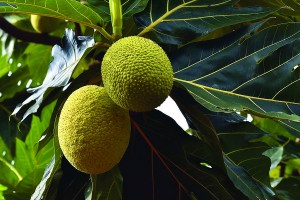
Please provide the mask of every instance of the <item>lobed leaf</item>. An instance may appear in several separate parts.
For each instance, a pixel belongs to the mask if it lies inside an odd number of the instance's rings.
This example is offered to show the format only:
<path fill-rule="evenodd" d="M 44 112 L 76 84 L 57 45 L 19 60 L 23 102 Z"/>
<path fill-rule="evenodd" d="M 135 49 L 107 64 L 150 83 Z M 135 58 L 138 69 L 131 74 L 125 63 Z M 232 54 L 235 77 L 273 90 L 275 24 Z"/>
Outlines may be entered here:
<path fill-rule="evenodd" d="M 140 12 L 144 10 L 149 0 L 121 0 L 122 7 L 123 19 L 125 20 L 131 17 L 135 14 Z M 101 0 L 90 0 L 85 4 L 91 8 L 101 16 L 103 17 L 105 23 L 111 22 L 110 21 L 111 19 L 109 5 L 109 1 Z"/>
<path fill-rule="evenodd" d="M 210 110 L 217 112 L 232 112 L 245 111 L 257 115 L 277 119 L 284 119 L 296 122 L 300 122 L 299 111 L 300 94 L 296 91 L 300 80 L 297 71 L 293 69 L 300 62 L 299 49 L 300 23 L 287 23 L 269 27 L 259 32 L 255 32 L 255 24 L 217 40 L 210 41 L 199 43 L 190 44 L 180 49 L 171 56 L 174 71 L 175 81 L 183 85 L 193 96 L 196 100 Z"/>
<path fill-rule="evenodd" d="M 208 130 L 204 128 L 210 125 L 218 136 L 218 143 L 221 147 L 222 156 L 222 160 L 225 166 L 227 173 L 231 180 L 238 189 L 251 199 L 273 199 L 274 193 L 270 188 L 270 181 L 268 175 L 270 167 L 270 160 L 262 154 L 271 147 L 261 142 L 252 142 L 256 139 L 266 135 L 267 134 L 245 120 L 245 118 L 237 114 L 217 113 L 211 111 L 198 104 L 187 91 L 179 88 L 175 88 L 172 93 L 181 110 L 191 125 L 198 127 L 202 127 L 202 135 L 208 135 Z M 202 119 L 206 117 L 206 121 L 194 119 L 195 114 L 199 116 L 203 115 Z M 213 140 L 211 136 L 207 142 L 211 145 L 215 144 L 215 139 Z M 220 147 L 215 147 L 215 154 L 217 154 Z M 199 139 L 205 140 L 205 136 Z M 181 105 L 186 103 L 186 106 Z"/>
<path fill-rule="evenodd" d="M 240 8 L 234 7 L 238 0 L 221 0 L 213 1 L 193 0 L 184 1 L 180 0 L 166 1 L 154 0 L 150 0 L 146 9 L 142 12 L 136 15 L 135 18 L 138 27 L 143 29 L 139 36 L 143 35 L 150 31 L 152 31 L 159 40 L 159 41 L 163 43 L 179 45 L 184 44 L 197 38 L 205 35 L 217 29 L 239 23 L 260 19 L 276 11 L 278 9 L 258 7 Z"/>
<path fill-rule="evenodd" d="M 37 0 L 39 1 L 33 0 L 5 0 L 0 2 L 0 13 L 8 13 L 29 14 L 33 14 L 40 15 L 67 20 L 80 23 L 97 29 L 101 28 L 104 24 L 103 18 L 96 13 L 91 9 L 86 6 L 75 0 Z"/>
<path fill-rule="evenodd" d="M 130 144 L 120 164 L 120 169 L 123 176 L 123 198 L 128 199 L 133 199 L 145 197 L 156 199 L 185 199 L 192 198 L 196 199 L 200 198 L 209 199 L 244 199 L 244 196 L 237 190 L 233 186 L 226 174 L 215 165 L 208 162 L 211 153 L 207 157 L 206 153 L 212 151 L 207 145 L 196 138 L 187 134 L 172 120 L 158 111 L 152 111 L 145 113 L 131 113 L 133 127 Z M 208 166 L 202 165 L 201 162 L 208 163 Z"/>
<path fill-rule="evenodd" d="M 109 171 L 102 174 L 96 175 L 91 175 L 91 187 L 89 190 L 90 195 L 89 193 L 88 199 L 87 197 L 86 200 L 99 200 L 103 199 L 108 200 L 122 200 L 122 195 L 123 179 L 119 169 L 118 170 L 118 166 L 115 167 Z"/>

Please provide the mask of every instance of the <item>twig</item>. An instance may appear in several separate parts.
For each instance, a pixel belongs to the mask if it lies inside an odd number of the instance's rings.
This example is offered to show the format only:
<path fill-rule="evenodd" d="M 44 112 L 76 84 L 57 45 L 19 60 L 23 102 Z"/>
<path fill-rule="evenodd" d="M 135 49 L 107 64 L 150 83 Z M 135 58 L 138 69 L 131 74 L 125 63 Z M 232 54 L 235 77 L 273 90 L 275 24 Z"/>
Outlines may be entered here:
<path fill-rule="evenodd" d="M 17 39 L 27 42 L 37 43 L 47 45 L 53 46 L 56 44 L 60 44 L 61 42 L 61 38 L 47 35 L 48 34 L 43 34 L 35 33 L 27 31 L 22 30 L 14 26 L 5 19 L 6 18 L 0 17 L 0 29 L 1 29 L 10 35 L 16 38 Z"/>

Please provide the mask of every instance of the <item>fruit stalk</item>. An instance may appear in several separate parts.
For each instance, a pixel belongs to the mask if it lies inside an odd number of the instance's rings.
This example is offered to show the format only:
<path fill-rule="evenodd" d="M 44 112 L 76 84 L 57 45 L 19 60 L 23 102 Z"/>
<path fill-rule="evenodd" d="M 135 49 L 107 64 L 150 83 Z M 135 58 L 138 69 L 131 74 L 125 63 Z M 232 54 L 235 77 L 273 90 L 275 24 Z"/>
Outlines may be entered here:
<path fill-rule="evenodd" d="M 121 0 L 109 0 L 109 4 L 111 17 L 111 21 L 113 30 L 113 37 L 117 39 L 122 37 L 123 18 L 122 13 L 122 9 Z"/>

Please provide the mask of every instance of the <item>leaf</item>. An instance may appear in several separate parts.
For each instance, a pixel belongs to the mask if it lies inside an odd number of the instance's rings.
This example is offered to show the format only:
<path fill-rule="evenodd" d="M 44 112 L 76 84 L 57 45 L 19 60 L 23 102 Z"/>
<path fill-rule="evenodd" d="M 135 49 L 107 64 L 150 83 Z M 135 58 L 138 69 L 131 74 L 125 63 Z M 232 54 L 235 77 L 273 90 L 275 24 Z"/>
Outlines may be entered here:
<path fill-rule="evenodd" d="M 42 199 L 46 193 L 47 189 L 47 185 L 49 185 L 51 181 L 53 181 L 52 183 L 53 185 L 56 181 L 55 180 L 55 174 L 61 176 L 61 174 L 56 174 L 60 166 L 56 161 L 55 163 L 55 156 L 54 156 L 44 172 L 42 179 L 36 188 L 34 192 L 31 197 L 32 200 L 35 200 Z M 53 195 L 52 193 L 51 195 Z"/>
<path fill-rule="evenodd" d="M 104 22 L 102 18 L 96 13 L 91 9 L 77 1 L 73 0 L 38 0 L 40 1 L 32 0 L 6 0 L 4 1 L 0 1 L 0 13 L 14 13 L 31 14 L 42 15 L 50 17 L 64 19 L 62 20 L 67 20 L 80 23 L 91 27 L 97 29 L 102 28 L 98 26 L 103 26 Z"/>
<path fill-rule="evenodd" d="M 19 98 L 23 97 L 19 95 L 15 97 L 17 98 L 12 99 L 8 99 L 0 103 L 0 127 L 1 127 L 0 131 L 0 135 L 5 143 L 8 149 L 7 154 L 9 151 L 14 158 L 15 150 L 15 137 L 25 138 L 26 134 L 30 129 L 30 127 L 31 117 L 27 118 L 19 127 L 18 124 L 21 120 L 15 116 L 10 116 L 14 107 L 18 104 Z"/>
<path fill-rule="evenodd" d="M 300 35 L 300 23 L 288 23 L 269 27 L 257 33 L 253 33 L 253 25 L 219 39 L 205 42 L 190 44 L 180 49 L 171 56 L 174 71 L 175 81 L 184 86 L 193 96 L 196 100 L 210 110 L 217 112 L 232 112 L 245 111 L 263 117 L 267 117 L 275 119 L 285 119 L 296 122 L 300 122 L 299 111 L 300 93 L 296 92 L 298 87 L 299 77 L 293 68 L 300 62 L 299 51 L 300 53 L 300 42 L 298 39 Z M 240 33 L 245 33 L 245 30 L 251 31 L 237 38 Z"/>
<path fill-rule="evenodd" d="M 44 168 L 38 168 L 25 176 L 18 184 L 16 188 L 17 189 L 11 189 L 11 188 L 5 191 L 4 194 L 6 199 L 11 199 L 18 200 L 29 199 L 34 190 L 35 187 L 39 182 L 44 170 Z"/>
<path fill-rule="evenodd" d="M 24 52 L 24 54 L 26 57 L 26 63 L 28 66 L 30 73 L 30 74 L 35 75 L 30 86 L 37 86 L 38 84 L 43 82 L 43 78 L 44 78 L 47 72 L 47 66 L 48 68 L 50 61 L 51 63 L 51 47 L 49 46 L 37 44 L 30 43 Z"/>
<path fill-rule="evenodd" d="M 75 80 L 73 80 L 71 84 L 64 91 L 62 95 L 60 95 L 58 99 L 52 115 L 51 118 L 49 126 L 44 132 L 39 142 L 39 149 L 43 148 L 53 137 L 54 136 L 55 122 L 56 121 L 61 109 L 62 109 L 62 106 L 71 93 L 81 87 L 91 83 L 91 81 L 95 81 L 92 83 L 100 84 L 101 74 L 101 70 L 99 70 L 100 65 L 97 65 L 93 67 L 79 75 Z M 44 100 L 47 101 L 47 98 Z"/>
<path fill-rule="evenodd" d="M 296 176 L 295 176 L 285 179 L 284 178 L 276 188 L 276 191 L 279 195 L 280 199 L 285 200 L 292 200 L 299 199 L 300 197 L 299 189 L 300 185 L 300 178 Z"/>
<path fill-rule="evenodd" d="M 123 19 L 125 20 L 131 17 L 135 14 L 144 10 L 149 0 L 121 0 L 122 7 Z M 111 21 L 110 11 L 109 6 L 109 1 L 101 0 L 89 0 L 89 1 L 85 3 L 85 4 L 91 8 L 101 16 L 103 17 L 105 23 L 107 23 Z"/>
<path fill-rule="evenodd" d="M 0 184 L 9 187 L 14 188 L 22 178 L 17 169 L 12 165 L 14 162 L 14 161 L 11 156 L 10 153 L 9 149 L 6 146 L 4 142 L 0 136 L 0 148 L 1 152 L 0 157 Z"/>
<path fill-rule="evenodd" d="M 222 147 L 223 152 L 222 159 L 225 164 L 226 170 L 231 180 L 235 186 L 251 199 L 257 199 L 257 196 L 262 199 L 269 198 L 273 198 L 274 193 L 270 188 L 270 181 L 268 175 L 270 167 L 270 160 L 261 154 L 270 148 L 262 142 L 250 142 L 257 138 L 259 138 L 266 134 L 247 121 L 241 116 L 236 114 L 216 113 L 208 110 L 196 102 L 187 91 L 179 88 L 175 88 L 173 89 L 176 103 L 181 98 L 185 100 L 178 103 L 183 113 L 187 114 L 191 113 L 205 116 L 201 118 L 207 117 L 211 125 L 218 136 L 219 143 Z M 208 121 L 198 120 L 194 120 L 191 121 L 199 126 L 202 124 L 208 125 Z M 188 114 L 187 116 L 189 122 L 192 118 Z M 184 108 L 182 105 L 183 103 L 187 105 Z M 212 139 L 208 140 L 213 144 Z M 216 146 L 214 149 L 218 149 Z"/>
<path fill-rule="evenodd" d="M 90 189 L 90 198 L 86 198 L 86 200 L 99 200 L 103 199 L 108 200 L 122 200 L 122 195 L 123 179 L 118 167 L 114 167 L 113 169 L 109 171 L 102 174 L 96 175 L 91 175 L 91 178 L 92 186 Z"/>
<path fill-rule="evenodd" d="M 202 161 L 211 164 L 207 160 L 206 151 L 200 151 L 207 148 L 207 146 L 194 137 L 187 134 L 171 119 L 160 112 L 155 110 L 150 112 L 142 113 L 132 113 L 131 117 L 133 127 L 129 146 L 120 164 L 120 169 L 123 176 L 123 199 L 138 199 L 142 198 L 165 199 L 186 199 L 190 198 L 199 199 L 246 199 L 241 193 L 233 187 L 225 173 L 213 166 L 211 168 L 201 164 Z M 193 156 L 193 153 L 197 153 L 197 156 Z"/>
<path fill-rule="evenodd" d="M 146 9 L 142 12 L 134 16 L 138 27 L 143 28 L 143 31 L 138 35 L 141 36 L 152 30 L 159 41 L 163 43 L 179 45 L 184 44 L 197 38 L 205 35 L 217 29 L 239 23 L 260 19 L 276 11 L 278 9 L 260 7 L 238 8 L 233 6 L 239 1 L 235 0 L 221 0 L 213 1 L 193 0 L 184 1 L 180 0 L 166 1 L 154 0 L 150 0 Z"/>
<path fill-rule="evenodd" d="M 273 137 L 277 138 L 278 137 L 283 137 L 287 138 L 291 140 L 295 140 L 296 138 L 295 136 L 288 132 L 284 126 L 279 123 L 281 122 L 276 121 L 266 118 L 262 118 L 254 116 L 253 117 L 253 124 L 266 132 L 271 133 Z"/>
<path fill-rule="evenodd" d="M 253 2 L 252 0 L 243 0 L 239 2 L 240 7 L 241 6 L 250 6 L 254 4 L 254 2 L 256 6 L 262 6 L 273 7 L 282 8 L 277 12 L 282 15 L 293 16 L 299 16 L 300 14 L 299 12 L 300 6 L 299 2 L 296 2 L 299 0 L 285 0 L 277 1 L 261 0 Z"/>
<path fill-rule="evenodd" d="M 284 149 L 282 146 L 280 147 L 275 147 L 264 152 L 263 155 L 264 155 L 270 158 L 271 162 L 270 170 L 273 169 L 281 162 Z"/>
<path fill-rule="evenodd" d="M 5 199 L 3 195 L 3 191 L 4 191 L 8 188 L 0 184 L 0 200 L 5 200 Z"/>
<path fill-rule="evenodd" d="M 55 101 L 48 105 L 42 110 L 41 117 L 39 118 L 35 116 L 33 116 L 30 128 L 30 130 L 26 137 L 25 143 L 28 148 L 30 148 L 35 149 L 34 154 L 34 156 L 37 152 L 37 145 L 36 145 L 40 139 L 40 138 L 42 134 L 49 125 L 51 116 L 54 108 L 56 104 L 56 102 Z"/>
<path fill-rule="evenodd" d="M 46 198 L 52 199 L 56 196 L 57 192 L 57 188 L 62 176 L 62 175 L 61 171 L 59 171 L 61 167 L 61 160 L 63 155 L 59 145 L 57 133 L 57 124 L 58 122 L 56 112 L 54 112 L 50 120 L 50 126 L 52 134 L 54 150 L 54 155 L 44 171 L 44 173 L 41 181 L 40 181 L 31 197 L 31 200 L 39 200 L 43 198 L 48 199 Z M 39 149 L 40 152 L 45 146 L 47 145 L 45 145 Z M 46 143 L 50 143 L 48 139 Z"/>
<path fill-rule="evenodd" d="M 225 115 L 222 119 L 222 115 L 212 117 L 216 118 L 212 120 L 214 124 L 218 123 L 223 124 L 219 121 L 224 120 L 227 125 L 223 127 L 216 127 L 218 134 L 220 140 L 226 157 L 230 159 L 237 166 L 242 167 L 247 170 L 250 175 L 258 182 L 263 185 L 270 186 L 270 183 L 268 175 L 271 163 L 269 159 L 261 154 L 270 148 L 269 146 L 261 142 L 251 142 L 253 139 L 258 138 L 265 134 L 266 134 L 242 118 L 234 122 L 229 121 L 231 117 L 229 114 L 225 119 Z"/>
<path fill-rule="evenodd" d="M 256 199 L 258 200 L 263 199 L 268 200 L 272 199 L 276 199 L 275 194 L 271 189 L 252 180 L 251 177 L 244 168 L 238 166 L 229 161 L 225 156 L 224 158 L 226 167 L 227 167 L 228 174 L 235 185 L 238 188 L 248 197 L 252 200 Z"/>
<path fill-rule="evenodd" d="M 14 97 L 15 93 L 23 91 L 26 87 L 26 85 L 31 78 L 31 75 L 28 67 L 23 67 L 18 69 L 13 73 L 10 71 L 7 76 L 0 78 L 0 84 L 1 98 L 0 102 L 1 102 L 7 99 Z"/>
<path fill-rule="evenodd" d="M 225 172 L 226 171 L 223 158 L 223 153 L 221 145 L 215 129 L 212 123 L 203 111 L 199 108 L 199 104 L 186 92 L 182 89 L 177 87 L 173 87 L 171 94 L 172 98 L 176 101 L 177 106 L 178 106 L 185 117 L 189 125 L 192 134 L 206 145 L 200 145 L 205 148 L 198 148 L 200 152 L 195 151 L 193 143 L 191 141 L 187 142 L 186 146 L 186 150 L 191 146 L 191 155 L 197 157 L 205 152 L 206 158 L 198 158 L 203 159 L 207 162 L 214 167 L 218 167 Z"/>
<path fill-rule="evenodd" d="M 89 175 L 80 172 L 73 167 L 63 156 L 59 143 L 58 139 L 57 130 L 58 117 L 60 112 L 61 107 L 60 109 L 54 111 L 51 120 L 54 125 L 50 125 L 50 130 L 48 130 L 50 136 L 53 137 L 53 144 L 55 152 L 55 155 L 44 172 L 43 178 L 32 195 L 30 200 L 38 200 L 42 198 L 47 199 L 55 199 L 58 197 L 64 199 L 76 199 L 74 198 L 83 199 L 84 197 L 84 192 L 89 182 Z M 57 105 L 61 105 L 58 100 Z"/>
<path fill-rule="evenodd" d="M 17 106 L 11 115 L 16 115 L 21 108 L 25 105 L 29 103 L 34 100 L 37 102 L 29 108 L 23 116 L 22 121 L 29 115 L 36 112 L 42 102 L 44 94 L 49 87 L 59 87 L 67 85 L 74 69 L 84 54 L 86 50 L 94 45 L 94 38 L 87 36 L 80 36 L 76 37 L 74 32 L 70 29 L 66 29 L 66 32 L 62 42 L 63 43 L 62 47 L 55 45 L 52 50 L 53 61 L 51 62 L 46 76 L 41 86 L 34 88 L 29 88 L 27 91 L 33 94 L 22 103 Z"/>

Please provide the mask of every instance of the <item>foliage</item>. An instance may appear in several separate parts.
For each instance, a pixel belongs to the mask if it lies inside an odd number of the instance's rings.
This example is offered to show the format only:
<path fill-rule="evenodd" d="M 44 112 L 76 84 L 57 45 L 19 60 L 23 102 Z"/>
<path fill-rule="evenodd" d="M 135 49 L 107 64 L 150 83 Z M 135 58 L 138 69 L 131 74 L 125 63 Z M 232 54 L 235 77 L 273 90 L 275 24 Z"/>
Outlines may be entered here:
<path fill-rule="evenodd" d="M 300 169 L 300 88 L 300 4 L 298 0 L 254 0 L 174 0 L 170 1 L 148 0 L 121 0 L 123 17 L 115 19 L 110 9 L 109 1 L 97 0 L 38 0 L 0 0 L 0 142 L 0 199 L 124 199 L 299 199 Z M 74 169 L 63 156 L 57 138 L 57 124 L 62 105 L 73 91 L 87 84 L 102 85 L 100 68 L 103 55 L 113 42 L 129 35 L 136 35 L 152 39 L 165 50 L 172 63 L 174 74 L 174 85 L 170 96 L 174 99 L 190 127 L 184 131 L 172 118 L 157 110 L 146 112 L 130 112 L 132 129 L 130 144 L 120 164 L 107 173 L 95 175 L 84 174 Z M 34 14 L 67 20 L 60 29 L 47 35 L 35 33 L 30 25 L 29 14 Z M 113 31 L 116 24 L 123 24 L 122 35 Z"/>

